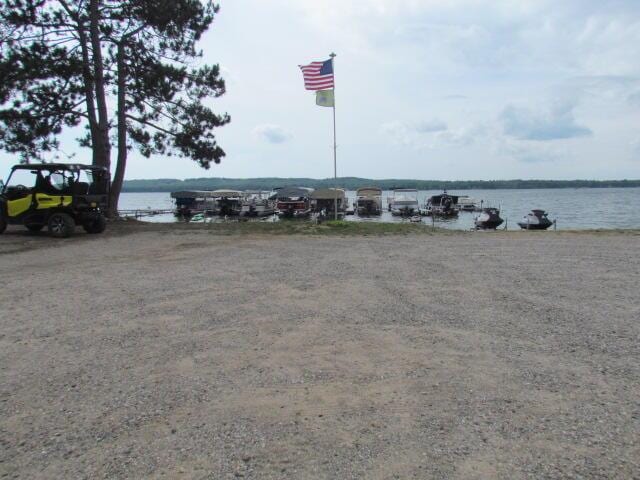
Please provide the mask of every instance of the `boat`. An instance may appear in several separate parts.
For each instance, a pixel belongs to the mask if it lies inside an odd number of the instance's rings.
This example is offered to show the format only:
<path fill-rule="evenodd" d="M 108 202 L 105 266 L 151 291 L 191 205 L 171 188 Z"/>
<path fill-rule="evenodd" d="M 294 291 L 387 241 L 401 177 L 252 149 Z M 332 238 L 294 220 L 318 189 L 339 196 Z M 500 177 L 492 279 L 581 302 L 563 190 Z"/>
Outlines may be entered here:
<path fill-rule="evenodd" d="M 545 230 L 555 223 L 548 219 L 548 214 L 544 210 L 538 209 L 534 209 L 523 218 L 518 224 L 522 229 L 531 230 Z"/>
<path fill-rule="evenodd" d="M 339 217 L 344 217 L 347 206 L 347 199 L 345 190 L 340 188 L 320 188 L 312 191 L 309 195 L 311 210 L 315 213 L 321 213 L 327 218 L 334 218 L 335 214 L 336 198 L 337 200 L 337 212 Z"/>
<path fill-rule="evenodd" d="M 375 187 L 365 187 L 357 189 L 356 193 L 355 210 L 359 216 L 380 215 L 382 212 L 382 189 Z"/>
<path fill-rule="evenodd" d="M 485 230 L 494 230 L 505 221 L 500 217 L 500 211 L 498 208 L 486 207 L 488 208 L 483 208 L 482 213 L 475 218 L 474 223 L 476 229 Z"/>
<path fill-rule="evenodd" d="M 171 192 L 170 197 L 175 200 L 176 207 L 174 212 L 177 217 L 190 217 L 199 213 L 207 213 L 211 214 L 216 208 L 216 200 L 212 191 L 186 190 L 181 191 Z"/>
<path fill-rule="evenodd" d="M 273 215 L 275 212 L 275 201 L 269 198 L 269 192 L 259 191 L 244 191 L 244 199 L 241 208 L 241 216 L 246 217 L 263 217 Z"/>
<path fill-rule="evenodd" d="M 478 207 L 478 201 L 468 196 L 459 196 L 456 205 L 459 211 L 468 212 L 481 211 L 481 208 Z"/>
<path fill-rule="evenodd" d="M 457 217 L 459 211 L 457 206 L 459 196 L 449 195 L 446 190 L 441 194 L 432 196 L 426 201 L 424 214 L 427 215 L 446 218 Z"/>
<path fill-rule="evenodd" d="M 418 193 L 417 189 L 395 189 L 392 196 L 389 201 L 389 209 L 394 216 L 402 216 L 409 217 L 419 212 L 419 205 L 417 197 Z"/>
<path fill-rule="evenodd" d="M 276 200 L 276 213 L 281 218 L 307 218 L 311 212 L 311 204 L 309 196 L 314 189 L 304 187 L 284 187 L 276 189 L 276 193 L 269 198 Z"/>
<path fill-rule="evenodd" d="M 213 213 L 222 216 L 236 216 L 241 214 L 244 197 L 244 193 L 236 190 L 228 190 L 223 189 L 211 191 L 211 194 L 215 200 L 215 208 Z"/>

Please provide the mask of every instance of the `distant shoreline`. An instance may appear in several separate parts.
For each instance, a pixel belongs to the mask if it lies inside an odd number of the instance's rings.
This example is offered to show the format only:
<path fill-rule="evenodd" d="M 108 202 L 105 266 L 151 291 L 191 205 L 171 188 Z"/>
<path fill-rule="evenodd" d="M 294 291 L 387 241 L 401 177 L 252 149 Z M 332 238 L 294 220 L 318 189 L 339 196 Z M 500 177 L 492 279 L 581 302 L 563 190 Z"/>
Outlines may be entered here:
<path fill-rule="evenodd" d="M 398 179 L 385 179 L 379 180 L 351 177 L 342 177 L 337 179 L 337 184 L 342 188 L 349 190 L 355 190 L 362 187 L 376 186 L 385 190 L 390 190 L 396 188 L 414 188 L 420 190 L 487 190 L 540 189 L 593 188 L 635 188 L 640 187 L 640 180 L 491 180 L 449 181 Z M 252 178 L 244 179 L 222 178 L 198 178 L 181 180 L 175 179 L 162 179 L 128 180 L 124 182 L 122 192 L 168 192 L 182 190 L 211 190 L 222 189 L 247 190 L 269 190 L 285 186 L 302 186 L 314 188 L 333 187 L 336 183 L 335 179 L 289 178 L 275 178 Z"/>

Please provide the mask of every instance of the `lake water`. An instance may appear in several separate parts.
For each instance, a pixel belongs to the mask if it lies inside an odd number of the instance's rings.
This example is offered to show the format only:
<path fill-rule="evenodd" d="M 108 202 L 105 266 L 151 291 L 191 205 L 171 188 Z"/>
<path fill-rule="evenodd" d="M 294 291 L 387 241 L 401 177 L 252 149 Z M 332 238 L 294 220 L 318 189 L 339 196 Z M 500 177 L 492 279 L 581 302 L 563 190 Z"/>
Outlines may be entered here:
<path fill-rule="evenodd" d="M 501 217 L 508 221 L 508 229 L 518 229 L 516 222 L 532 209 L 537 208 L 548 211 L 550 219 L 557 219 L 557 229 L 589 229 L 640 228 L 640 188 L 585 188 L 583 189 L 536 189 L 514 190 L 462 190 L 448 192 L 454 195 L 467 195 L 478 200 L 484 200 L 484 206 L 501 207 Z M 122 193 L 120 201 L 119 209 L 173 209 L 172 201 L 168 192 L 146 192 L 144 193 Z M 438 227 L 467 230 L 472 228 L 474 217 L 478 214 L 461 212 L 458 219 L 436 222 Z M 385 211 L 380 217 L 362 219 L 357 216 L 346 216 L 348 221 L 374 221 L 397 222 L 406 221 Z M 172 215 L 160 215 L 145 218 L 146 221 L 161 222 L 172 222 L 179 221 Z M 420 205 L 424 204 L 426 198 L 443 192 L 439 191 L 420 191 L 418 197 Z M 355 201 L 355 191 L 347 191 L 350 205 Z M 392 193 L 384 191 L 383 196 L 383 206 L 386 210 L 387 198 Z M 424 217 L 423 222 L 431 224 L 431 217 Z"/>

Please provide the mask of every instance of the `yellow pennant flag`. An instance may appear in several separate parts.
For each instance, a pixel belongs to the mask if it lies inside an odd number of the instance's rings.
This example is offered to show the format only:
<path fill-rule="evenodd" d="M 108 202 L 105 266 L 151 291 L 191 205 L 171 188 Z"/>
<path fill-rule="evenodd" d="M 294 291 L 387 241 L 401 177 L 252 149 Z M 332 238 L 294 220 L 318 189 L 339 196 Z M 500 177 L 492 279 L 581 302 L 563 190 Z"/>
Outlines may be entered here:
<path fill-rule="evenodd" d="M 316 105 L 324 107 L 334 107 L 334 90 L 320 90 L 316 92 Z"/>

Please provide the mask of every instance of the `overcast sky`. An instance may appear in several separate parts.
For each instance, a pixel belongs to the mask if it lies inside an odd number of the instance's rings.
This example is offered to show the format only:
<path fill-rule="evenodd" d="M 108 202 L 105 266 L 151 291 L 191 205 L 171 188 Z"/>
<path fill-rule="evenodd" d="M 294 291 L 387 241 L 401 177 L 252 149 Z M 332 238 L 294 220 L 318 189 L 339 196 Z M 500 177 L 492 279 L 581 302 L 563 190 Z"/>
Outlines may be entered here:
<path fill-rule="evenodd" d="M 218 139 L 228 156 L 206 172 L 187 159 L 132 156 L 126 178 L 223 176 L 228 177 L 293 176 L 324 177 L 333 176 L 331 108 L 316 107 L 313 93 L 304 90 L 299 64 L 326 59 L 335 50 L 338 175 L 377 178 L 466 179 L 544 178 L 549 179 L 598 178 L 640 178 L 640 0 L 273 0 L 222 0 L 220 13 L 201 43 L 207 63 L 220 63 L 227 83 L 227 95 L 211 103 L 216 110 L 229 112 L 233 122 L 219 130 Z M 77 160 L 90 159 L 89 153 L 65 142 L 65 151 L 78 151 Z"/>

